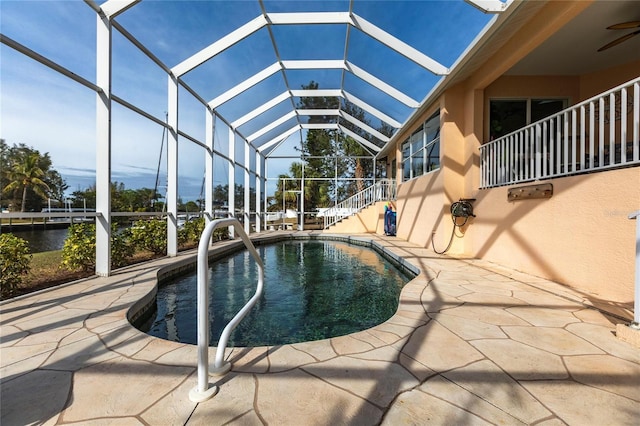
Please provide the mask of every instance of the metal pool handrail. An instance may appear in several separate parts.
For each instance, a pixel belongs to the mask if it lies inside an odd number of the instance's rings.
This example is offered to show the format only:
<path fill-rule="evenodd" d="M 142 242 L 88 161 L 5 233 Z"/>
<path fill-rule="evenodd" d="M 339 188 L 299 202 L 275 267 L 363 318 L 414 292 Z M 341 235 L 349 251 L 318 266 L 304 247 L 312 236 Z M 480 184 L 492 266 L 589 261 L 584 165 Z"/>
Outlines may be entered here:
<path fill-rule="evenodd" d="M 189 396 L 192 401 L 201 402 L 214 396 L 218 390 L 217 386 L 208 387 L 209 363 L 208 357 L 209 337 L 209 269 L 208 260 L 209 244 L 214 230 L 220 227 L 232 226 L 239 235 L 252 256 L 256 261 L 259 271 L 258 282 L 255 294 L 224 328 L 218 343 L 214 365 L 212 370 L 214 374 L 225 374 L 231 367 L 231 363 L 223 363 L 224 354 L 230 334 L 256 303 L 263 293 L 264 275 L 264 266 L 260 257 L 254 246 L 238 220 L 234 218 L 225 218 L 212 221 L 203 230 L 198 247 L 197 264 L 197 329 L 198 351 L 198 385 L 190 391 Z"/>

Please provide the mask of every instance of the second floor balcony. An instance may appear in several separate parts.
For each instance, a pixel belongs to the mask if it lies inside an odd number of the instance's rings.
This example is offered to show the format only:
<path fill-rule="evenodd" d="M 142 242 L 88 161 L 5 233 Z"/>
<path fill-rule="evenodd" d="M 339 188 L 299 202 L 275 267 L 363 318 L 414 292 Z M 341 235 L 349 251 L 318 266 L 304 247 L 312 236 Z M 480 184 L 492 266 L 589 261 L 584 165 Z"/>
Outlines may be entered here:
<path fill-rule="evenodd" d="M 482 145 L 480 149 L 480 188 L 488 188 L 554 178 L 584 173 L 599 172 L 615 168 L 635 166 L 640 165 L 640 78 L 636 78 L 611 90 L 577 104 L 548 117 Z"/>

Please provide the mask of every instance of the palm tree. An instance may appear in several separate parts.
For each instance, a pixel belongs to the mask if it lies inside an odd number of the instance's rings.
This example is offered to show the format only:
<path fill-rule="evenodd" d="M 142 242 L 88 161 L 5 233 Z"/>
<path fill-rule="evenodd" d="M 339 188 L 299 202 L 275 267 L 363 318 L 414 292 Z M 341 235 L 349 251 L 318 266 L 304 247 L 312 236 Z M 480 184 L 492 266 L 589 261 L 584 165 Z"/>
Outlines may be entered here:
<path fill-rule="evenodd" d="M 22 195 L 21 212 L 25 212 L 27 191 L 29 187 L 38 195 L 46 200 L 48 194 L 45 192 L 50 190 L 49 186 L 41 179 L 45 176 L 45 172 L 40 168 L 39 164 L 40 156 L 36 153 L 30 153 L 14 163 L 12 169 L 8 171 L 9 184 L 2 190 L 4 192 L 16 191 L 22 187 Z"/>

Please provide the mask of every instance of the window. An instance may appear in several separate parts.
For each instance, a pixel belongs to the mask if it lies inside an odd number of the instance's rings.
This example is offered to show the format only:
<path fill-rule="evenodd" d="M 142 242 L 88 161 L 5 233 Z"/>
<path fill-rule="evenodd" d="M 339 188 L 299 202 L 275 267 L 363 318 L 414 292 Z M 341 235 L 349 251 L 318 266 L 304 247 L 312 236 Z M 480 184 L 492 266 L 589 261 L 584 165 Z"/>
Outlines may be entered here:
<path fill-rule="evenodd" d="M 529 124 L 543 119 L 566 108 L 568 103 L 566 99 L 510 99 L 508 100 L 490 100 L 489 131 L 490 140 L 493 140 L 517 130 Z"/>
<path fill-rule="evenodd" d="M 402 164 L 403 182 L 430 172 L 439 169 L 440 165 L 439 140 L 440 126 L 440 113 L 439 110 L 430 116 L 401 146 L 402 152 Z"/>

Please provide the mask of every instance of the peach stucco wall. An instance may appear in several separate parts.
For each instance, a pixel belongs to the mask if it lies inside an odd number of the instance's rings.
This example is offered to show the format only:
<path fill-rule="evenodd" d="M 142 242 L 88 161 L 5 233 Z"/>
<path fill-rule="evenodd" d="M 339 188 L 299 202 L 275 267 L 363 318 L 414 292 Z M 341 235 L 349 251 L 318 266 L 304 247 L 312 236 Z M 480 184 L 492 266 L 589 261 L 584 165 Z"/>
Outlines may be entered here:
<path fill-rule="evenodd" d="M 554 194 L 550 199 L 507 201 L 507 187 L 479 191 L 475 205 L 476 218 L 469 227 L 465 236 L 473 246 L 468 254 L 566 284 L 596 297 L 617 302 L 633 302 L 633 292 L 635 248 L 635 221 L 628 219 L 628 214 L 640 208 L 640 167 L 630 168 L 552 180 Z"/>
<path fill-rule="evenodd" d="M 630 63 L 603 71 L 594 73 L 586 74 L 580 77 L 580 100 L 584 100 L 590 98 L 617 86 L 622 82 L 629 81 L 640 76 L 640 59 Z"/>
<path fill-rule="evenodd" d="M 350 217 L 345 219 L 331 227 L 330 232 L 335 233 L 355 234 L 360 233 L 371 233 L 384 234 L 384 209 L 387 202 L 378 202 L 373 205 Z M 392 203 L 394 209 L 396 208 L 394 203 Z"/>

